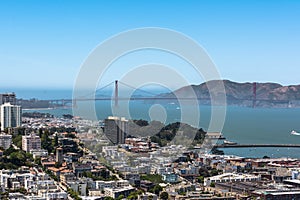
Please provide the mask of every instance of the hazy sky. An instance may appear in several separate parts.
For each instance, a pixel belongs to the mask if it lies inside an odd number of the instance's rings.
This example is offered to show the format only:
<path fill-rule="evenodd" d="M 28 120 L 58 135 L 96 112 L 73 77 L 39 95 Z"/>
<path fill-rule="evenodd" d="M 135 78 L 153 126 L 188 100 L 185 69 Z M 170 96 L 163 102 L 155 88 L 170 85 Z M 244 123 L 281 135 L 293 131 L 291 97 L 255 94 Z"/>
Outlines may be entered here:
<path fill-rule="evenodd" d="M 163 1 L 159 0 L 155 1 L 128 0 L 118 1 L 34 1 L 1 0 L 0 5 L 0 67 L 1 71 L 0 88 L 28 87 L 45 88 L 55 87 L 66 88 L 72 88 L 81 64 L 89 54 L 100 42 L 117 33 L 131 29 L 145 27 L 159 27 L 173 29 L 191 37 L 204 47 L 217 66 L 221 74 L 222 78 L 240 82 L 253 81 L 265 82 L 269 81 L 284 84 L 300 84 L 300 1 L 247 1 L 197 1 Z M 203 81 L 191 76 L 189 82 L 198 84 Z M 111 80 L 118 79 L 117 75 L 106 78 Z M 127 59 L 126 65 L 130 65 L 130 59 Z"/>

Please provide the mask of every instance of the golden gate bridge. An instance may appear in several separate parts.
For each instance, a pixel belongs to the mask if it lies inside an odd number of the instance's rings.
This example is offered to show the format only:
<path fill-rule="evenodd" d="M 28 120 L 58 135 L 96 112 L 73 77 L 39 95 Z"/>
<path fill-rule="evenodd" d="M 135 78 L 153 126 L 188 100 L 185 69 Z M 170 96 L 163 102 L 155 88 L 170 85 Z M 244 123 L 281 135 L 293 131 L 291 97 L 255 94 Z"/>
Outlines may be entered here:
<path fill-rule="evenodd" d="M 48 100 L 49 104 L 53 107 L 64 107 L 69 105 L 76 106 L 77 102 L 84 101 L 114 101 L 114 105 L 118 107 L 119 101 L 140 101 L 138 100 L 145 101 L 149 100 L 156 101 L 169 101 L 173 100 L 175 101 L 179 100 L 188 101 L 193 101 L 197 100 L 199 101 L 203 100 L 207 101 L 211 101 L 211 98 L 193 97 L 176 97 L 175 95 L 165 96 L 161 96 L 139 88 L 135 88 L 135 87 L 117 80 L 116 80 L 96 90 L 91 94 L 86 95 L 70 99 L 54 99 Z M 285 100 L 279 100 L 261 99 L 257 99 L 257 83 L 255 82 L 251 84 L 253 89 L 252 93 L 252 97 L 248 98 L 232 99 L 230 100 L 231 102 L 236 101 L 252 101 L 252 107 L 255 109 L 257 102 L 266 102 L 289 105 L 291 101 Z M 139 95 L 140 96 L 123 97 L 119 95 L 119 86 L 120 84 L 127 87 L 132 89 L 135 91 L 139 91 L 148 95 L 143 96 Z M 113 95 L 107 96 L 102 95 L 102 96 L 96 95 L 100 92 L 113 85 L 114 83 L 114 88 Z"/>

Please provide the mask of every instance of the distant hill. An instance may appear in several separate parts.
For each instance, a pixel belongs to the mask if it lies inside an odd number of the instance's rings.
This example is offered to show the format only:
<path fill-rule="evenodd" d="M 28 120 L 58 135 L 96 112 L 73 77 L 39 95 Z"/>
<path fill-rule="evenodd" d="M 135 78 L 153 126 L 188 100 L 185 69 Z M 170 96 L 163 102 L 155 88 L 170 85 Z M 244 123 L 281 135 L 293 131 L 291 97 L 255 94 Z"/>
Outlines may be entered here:
<path fill-rule="evenodd" d="M 159 94 L 159 97 L 185 97 L 185 98 L 197 96 L 200 100 L 200 104 L 210 104 L 210 95 L 215 96 L 217 100 L 219 95 L 220 96 L 224 95 L 224 91 L 222 91 L 221 83 L 223 82 L 225 89 L 226 94 L 227 104 L 231 105 L 248 106 L 252 106 L 254 97 L 253 92 L 253 83 L 245 82 L 247 83 L 239 83 L 228 80 L 215 80 L 196 85 L 192 85 L 183 87 L 170 93 Z M 256 83 L 256 98 L 255 107 L 300 107 L 300 85 L 283 86 L 279 84 L 275 83 Z M 208 84 L 211 89 L 209 92 L 208 88 Z"/>
<path fill-rule="evenodd" d="M 45 108 L 49 108 L 53 107 L 48 100 L 40 100 L 36 99 L 32 98 L 34 99 L 28 99 L 30 100 L 24 99 L 17 99 L 17 104 L 20 105 L 21 105 L 22 109 L 32 109 L 43 108 L 41 109 Z"/>

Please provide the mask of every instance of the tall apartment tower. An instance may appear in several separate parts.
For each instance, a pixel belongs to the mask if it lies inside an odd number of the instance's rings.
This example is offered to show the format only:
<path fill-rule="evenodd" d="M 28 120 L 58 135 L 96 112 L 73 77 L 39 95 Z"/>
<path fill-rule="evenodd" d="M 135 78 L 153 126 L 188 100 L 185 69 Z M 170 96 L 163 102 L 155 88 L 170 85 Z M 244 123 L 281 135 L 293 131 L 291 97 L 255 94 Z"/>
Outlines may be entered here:
<path fill-rule="evenodd" d="M 7 93 L 5 94 L 0 94 L 0 105 L 7 103 L 10 103 L 12 105 L 16 105 L 16 97 L 15 93 Z"/>
<path fill-rule="evenodd" d="M 124 144 L 125 142 L 126 134 L 128 134 L 128 120 L 124 119 L 126 118 L 113 117 L 111 116 L 106 119 L 105 120 L 104 132 L 108 139 L 114 144 Z"/>
<path fill-rule="evenodd" d="M 2 132 L 5 128 L 11 128 L 20 127 L 21 125 L 21 106 L 13 105 L 12 105 L 9 103 L 5 103 L 0 106 L 0 118 L 1 128 Z"/>

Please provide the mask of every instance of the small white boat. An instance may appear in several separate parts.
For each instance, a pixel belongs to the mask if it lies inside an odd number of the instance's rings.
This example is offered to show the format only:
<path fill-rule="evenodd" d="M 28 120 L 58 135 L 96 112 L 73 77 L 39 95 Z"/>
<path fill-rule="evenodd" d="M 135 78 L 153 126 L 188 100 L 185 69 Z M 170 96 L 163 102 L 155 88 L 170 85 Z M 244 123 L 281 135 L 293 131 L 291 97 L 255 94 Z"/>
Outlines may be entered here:
<path fill-rule="evenodd" d="M 291 134 L 294 135 L 300 136 L 300 133 L 297 132 L 293 130 L 292 132 L 291 130 Z"/>
<path fill-rule="evenodd" d="M 236 142 L 228 141 L 229 140 L 224 140 L 223 143 L 229 145 L 233 145 L 238 144 Z"/>

